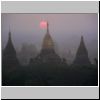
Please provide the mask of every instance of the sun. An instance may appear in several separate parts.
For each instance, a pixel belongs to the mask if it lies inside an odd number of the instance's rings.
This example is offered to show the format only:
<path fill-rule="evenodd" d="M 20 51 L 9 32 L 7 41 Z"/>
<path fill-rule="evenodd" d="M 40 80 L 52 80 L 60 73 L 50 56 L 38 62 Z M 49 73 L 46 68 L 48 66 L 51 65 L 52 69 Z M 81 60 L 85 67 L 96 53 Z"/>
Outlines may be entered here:
<path fill-rule="evenodd" d="M 46 29 L 47 27 L 47 21 L 41 21 L 40 24 L 40 28 L 42 29 Z"/>

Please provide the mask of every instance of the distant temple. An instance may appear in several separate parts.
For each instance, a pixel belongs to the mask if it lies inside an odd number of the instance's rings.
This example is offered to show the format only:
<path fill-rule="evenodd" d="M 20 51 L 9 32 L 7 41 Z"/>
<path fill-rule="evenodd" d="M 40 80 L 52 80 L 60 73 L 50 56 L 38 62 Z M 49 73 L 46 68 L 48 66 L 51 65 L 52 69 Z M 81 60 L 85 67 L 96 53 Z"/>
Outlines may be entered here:
<path fill-rule="evenodd" d="M 15 66 L 19 66 L 19 62 L 17 58 L 16 51 L 13 45 L 11 37 L 11 33 L 9 30 L 9 35 L 7 44 L 4 50 L 3 51 L 2 59 L 3 58 L 2 60 L 3 64 L 3 69 L 5 70 L 10 71 L 16 68 Z"/>
<path fill-rule="evenodd" d="M 21 48 L 18 53 L 17 52 L 18 58 L 19 60 L 21 65 L 24 66 L 28 65 L 30 60 L 30 58 L 35 58 L 37 55 L 37 49 L 34 44 L 30 44 L 24 43 L 23 44 Z"/>
<path fill-rule="evenodd" d="M 90 61 L 88 56 L 88 52 L 85 45 L 83 36 L 81 36 L 81 41 L 77 51 L 75 59 L 73 63 L 73 64 L 78 65 L 86 65 L 90 64 Z"/>
<path fill-rule="evenodd" d="M 47 63 L 58 64 L 63 62 L 63 61 L 56 53 L 54 49 L 54 43 L 51 36 L 50 37 L 49 30 L 49 25 L 47 22 L 47 31 L 45 36 L 43 40 L 42 48 L 39 54 L 34 60 L 34 62 L 41 63 Z M 31 63 L 33 62 L 32 60 Z"/>

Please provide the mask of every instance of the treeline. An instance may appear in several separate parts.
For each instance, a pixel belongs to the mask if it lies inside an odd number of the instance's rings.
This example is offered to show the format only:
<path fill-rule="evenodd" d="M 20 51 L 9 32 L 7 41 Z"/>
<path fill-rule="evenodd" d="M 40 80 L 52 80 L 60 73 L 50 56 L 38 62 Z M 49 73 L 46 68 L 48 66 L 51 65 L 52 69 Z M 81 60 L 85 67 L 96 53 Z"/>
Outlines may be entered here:
<path fill-rule="evenodd" d="M 96 65 L 80 66 L 71 65 L 71 66 L 66 65 L 62 65 L 46 64 L 39 64 L 41 65 L 36 64 L 36 66 L 34 63 L 34 66 L 28 65 L 30 66 L 23 66 L 17 67 L 19 68 L 11 72 L 6 73 L 6 71 L 3 71 L 2 74 L 2 85 L 5 86 L 97 86 L 98 84 L 98 66 Z"/>

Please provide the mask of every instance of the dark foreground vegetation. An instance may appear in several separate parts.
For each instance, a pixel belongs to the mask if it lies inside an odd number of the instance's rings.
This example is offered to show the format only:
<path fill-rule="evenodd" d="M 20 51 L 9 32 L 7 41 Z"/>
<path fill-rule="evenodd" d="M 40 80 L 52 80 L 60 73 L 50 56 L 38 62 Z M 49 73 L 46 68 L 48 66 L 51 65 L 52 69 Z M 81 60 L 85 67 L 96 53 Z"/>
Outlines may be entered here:
<path fill-rule="evenodd" d="M 25 66 L 21 67 L 23 66 L 18 67 L 18 69 L 11 71 L 8 72 L 5 70 L 2 71 L 2 85 L 5 86 L 97 86 L 98 84 L 98 66 L 94 65 L 86 66 L 80 66 L 70 65 L 72 66 L 62 65 L 63 66 L 59 65 L 45 64 L 41 64 L 39 65 L 29 66 Z"/>

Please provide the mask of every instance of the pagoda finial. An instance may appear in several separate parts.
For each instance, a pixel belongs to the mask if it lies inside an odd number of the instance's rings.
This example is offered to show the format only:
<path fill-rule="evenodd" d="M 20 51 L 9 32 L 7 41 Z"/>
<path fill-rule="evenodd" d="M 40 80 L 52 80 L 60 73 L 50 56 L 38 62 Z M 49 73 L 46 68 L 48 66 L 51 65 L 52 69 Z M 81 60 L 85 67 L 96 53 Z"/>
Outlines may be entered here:
<path fill-rule="evenodd" d="M 47 20 L 47 29 L 49 25 L 48 21 Z"/>
<path fill-rule="evenodd" d="M 9 35 L 8 33 L 9 37 L 9 40 L 11 40 L 11 34 L 10 25 L 9 27 Z"/>
<path fill-rule="evenodd" d="M 49 24 L 47 20 L 47 33 L 49 33 Z"/>
<path fill-rule="evenodd" d="M 83 36 L 82 34 L 81 39 L 83 42 Z"/>

